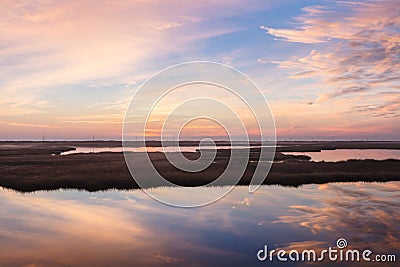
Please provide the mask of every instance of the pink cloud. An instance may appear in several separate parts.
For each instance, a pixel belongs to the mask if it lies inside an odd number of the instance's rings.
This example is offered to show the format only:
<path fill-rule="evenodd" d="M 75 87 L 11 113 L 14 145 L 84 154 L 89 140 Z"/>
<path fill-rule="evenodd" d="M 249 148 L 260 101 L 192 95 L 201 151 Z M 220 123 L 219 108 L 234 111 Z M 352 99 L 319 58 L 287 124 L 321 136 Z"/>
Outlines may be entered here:
<path fill-rule="evenodd" d="M 289 76 L 294 79 L 308 78 L 315 81 L 314 86 L 319 88 L 317 104 L 328 101 L 344 110 L 358 111 L 365 115 L 377 116 L 383 118 L 400 116 L 400 107 L 390 99 L 388 94 L 383 94 L 374 101 L 368 96 L 386 92 L 399 98 L 398 85 L 400 81 L 400 34 L 398 30 L 400 26 L 400 11 L 398 7 L 398 1 L 390 0 L 382 1 L 358 2 L 335 2 L 335 8 L 319 6 L 303 8 L 304 14 L 295 18 L 298 27 L 290 29 L 279 29 L 261 26 L 267 33 L 273 35 L 276 39 L 291 42 L 315 44 L 309 54 L 301 56 L 295 56 L 286 60 L 274 61 L 280 68 L 289 72 Z M 351 97 L 358 98 L 351 103 L 343 99 Z"/>

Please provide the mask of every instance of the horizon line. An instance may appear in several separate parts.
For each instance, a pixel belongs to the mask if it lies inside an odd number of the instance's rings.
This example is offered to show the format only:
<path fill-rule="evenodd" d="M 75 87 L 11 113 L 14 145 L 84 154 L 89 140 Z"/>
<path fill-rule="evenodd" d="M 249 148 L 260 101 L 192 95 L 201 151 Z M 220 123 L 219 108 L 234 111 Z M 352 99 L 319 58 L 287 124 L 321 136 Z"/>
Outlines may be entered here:
<path fill-rule="evenodd" d="M 398 139 L 386 139 L 388 140 L 380 139 L 329 139 L 331 140 L 325 139 L 277 139 L 276 142 L 400 142 L 400 138 Z M 16 139 L 12 140 L 8 139 L 0 139 L 0 142 L 123 142 L 123 140 L 113 139 L 63 139 L 46 140 L 36 139 Z M 148 140 L 128 140 L 125 142 L 142 142 L 144 141 L 149 142 L 161 142 L 161 140 L 152 139 Z M 179 140 L 179 142 L 200 142 L 202 139 L 191 140 L 186 139 L 182 140 Z M 248 140 L 248 142 L 273 142 L 273 140 Z M 232 140 L 231 143 L 238 142 L 247 142 L 247 140 Z M 215 142 L 230 142 L 230 140 L 212 140 Z M 164 140 L 164 142 L 177 142 L 174 140 Z"/>

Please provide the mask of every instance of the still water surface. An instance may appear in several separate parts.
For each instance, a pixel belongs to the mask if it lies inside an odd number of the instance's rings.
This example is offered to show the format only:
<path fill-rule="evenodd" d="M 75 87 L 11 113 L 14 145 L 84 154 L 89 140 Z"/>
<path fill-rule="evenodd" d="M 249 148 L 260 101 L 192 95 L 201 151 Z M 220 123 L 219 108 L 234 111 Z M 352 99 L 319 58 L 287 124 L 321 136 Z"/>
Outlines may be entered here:
<path fill-rule="evenodd" d="M 400 150 L 380 149 L 338 149 L 336 150 L 323 150 L 320 152 L 284 152 L 284 154 L 293 155 L 306 155 L 310 156 L 312 161 L 333 161 L 331 162 L 343 161 L 351 159 L 361 159 L 359 160 L 368 159 L 382 160 L 389 159 L 400 159 Z M 167 147 L 140 147 L 136 148 L 130 147 L 125 148 L 125 151 L 134 152 L 178 152 L 179 150 L 183 152 L 194 152 L 199 149 L 199 146 L 176 147 L 171 146 Z M 66 155 L 80 153 L 89 153 L 112 152 L 123 152 L 123 147 L 100 147 L 96 148 L 88 147 L 77 147 L 76 150 L 69 151 L 61 153 L 61 155 Z M 249 148 L 248 146 L 218 146 L 218 149 L 232 149 Z M 215 146 L 202 146 L 203 149 L 215 149 Z"/>
<path fill-rule="evenodd" d="M 81 153 L 90 153 L 111 152 L 122 152 L 124 151 L 131 152 L 177 152 L 181 151 L 182 152 L 196 152 L 199 148 L 199 146 L 183 146 L 179 147 L 171 146 L 166 146 L 164 147 L 126 147 L 125 149 L 122 147 L 76 147 L 76 150 L 73 150 L 61 153 L 61 155 L 65 155 Z M 251 148 L 248 146 L 218 146 L 218 149 L 247 148 Z M 215 149 L 215 146 L 201 146 L 202 149 Z"/>
<path fill-rule="evenodd" d="M 257 262 L 256 252 L 266 244 L 271 248 L 323 249 L 333 246 L 339 237 L 346 238 L 351 248 L 370 249 L 377 253 L 395 253 L 399 260 L 400 234 L 400 182 L 383 183 L 339 183 L 320 185 L 308 185 L 298 188 L 274 186 L 264 186 L 254 194 L 248 194 L 247 187 L 238 187 L 227 196 L 215 203 L 201 208 L 191 209 L 174 208 L 158 203 L 139 190 L 98 192 L 94 193 L 73 190 L 42 192 L 23 194 L 0 188 L 0 266 L 189 266 L 304 266 L 304 264 L 289 262 L 281 265 L 276 259 L 272 262 Z M 194 192 L 193 197 L 199 194 L 207 194 L 211 190 L 225 190 L 221 188 L 205 188 Z M 327 263 L 323 266 L 354 266 L 354 263 Z M 399 266 L 392 264 L 377 264 L 374 266 Z M 180 197 L 178 190 L 174 196 Z"/>
<path fill-rule="evenodd" d="M 312 161 L 328 161 L 332 162 L 345 161 L 351 159 L 365 160 L 366 159 L 382 160 L 391 159 L 400 159 L 400 150 L 390 149 L 338 149 L 334 150 L 323 150 L 320 152 L 286 152 L 283 154 L 296 155 L 305 155 L 310 156 Z"/>

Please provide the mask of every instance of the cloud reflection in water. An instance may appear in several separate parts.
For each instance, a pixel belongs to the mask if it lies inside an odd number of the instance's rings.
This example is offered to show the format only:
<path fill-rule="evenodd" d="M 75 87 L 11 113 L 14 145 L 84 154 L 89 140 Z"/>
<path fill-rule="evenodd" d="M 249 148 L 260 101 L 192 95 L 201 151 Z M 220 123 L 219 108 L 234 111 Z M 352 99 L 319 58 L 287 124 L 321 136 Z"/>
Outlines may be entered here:
<path fill-rule="evenodd" d="M 277 248 L 303 247 L 309 249 L 333 245 L 337 238 L 345 236 L 351 246 L 361 249 L 365 247 L 386 253 L 393 252 L 399 247 L 399 196 L 400 182 L 386 183 L 353 183 L 345 184 L 309 185 L 299 188 L 286 188 L 278 186 L 264 186 L 255 194 L 247 194 L 247 187 L 239 187 L 226 197 L 211 205 L 195 209 L 172 208 L 150 199 L 140 191 L 112 191 L 92 193 L 75 191 L 40 192 L 31 194 L 22 194 L 4 189 L 0 189 L 0 266 L 163 266 L 253 266 L 258 264 L 255 254 L 264 244 Z M 219 188 L 208 188 L 198 193 L 202 194 Z"/>

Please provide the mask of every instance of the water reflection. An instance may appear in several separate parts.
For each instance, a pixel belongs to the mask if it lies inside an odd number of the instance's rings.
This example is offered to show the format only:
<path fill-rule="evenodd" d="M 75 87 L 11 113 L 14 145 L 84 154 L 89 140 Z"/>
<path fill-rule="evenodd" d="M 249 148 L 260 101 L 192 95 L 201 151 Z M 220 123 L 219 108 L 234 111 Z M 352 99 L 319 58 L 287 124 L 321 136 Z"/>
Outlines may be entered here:
<path fill-rule="evenodd" d="M 319 152 L 284 152 L 284 154 L 293 155 L 305 155 L 310 156 L 312 161 L 327 161 L 332 162 L 345 161 L 351 159 L 365 160 L 366 159 L 382 160 L 389 159 L 400 159 L 400 150 L 392 149 L 338 149 L 334 150 L 323 150 Z"/>
<path fill-rule="evenodd" d="M 81 153 L 90 153 L 111 152 L 121 152 L 125 151 L 130 152 L 180 152 L 178 151 L 185 152 L 196 152 L 199 148 L 199 146 L 182 146 L 178 147 L 172 146 L 166 146 L 162 147 L 125 147 L 127 148 L 119 147 L 76 147 L 76 149 L 61 153 L 61 155 L 65 155 Z M 218 146 L 217 149 L 237 149 L 250 148 L 250 146 L 238 145 L 237 146 L 233 145 L 234 146 Z M 208 146 L 202 145 L 201 148 L 204 149 L 215 149 L 215 146 Z"/>
<path fill-rule="evenodd" d="M 371 249 L 376 253 L 396 253 L 399 258 L 400 236 L 400 183 L 394 182 L 392 183 L 375 183 L 369 184 L 361 183 L 347 184 L 343 183 L 331 184 L 326 184 L 318 186 L 318 191 L 323 192 L 328 192 L 328 197 L 324 196 L 320 196 L 321 203 L 315 206 L 305 205 L 292 205 L 289 210 L 290 214 L 279 216 L 277 222 L 281 222 L 293 225 L 296 228 L 305 228 L 309 229 L 313 236 L 325 236 L 328 240 L 334 236 L 341 237 L 351 237 L 351 242 L 348 248 L 362 250 L 367 249 Z M 286 245 L 286 249 L 290 249 L 294 246 L 307 248 L 303 242 L 299 243 L 293 242 Z M 319 244 L 318 247 L 326 248 L 327 244 Z M 331 196 L 332 191 L 336 197 Z"/>
<path fill-rule="evenodd" d="M 149 198 L 141 191 L 111 191 L 94 193 L 71 191 L 40 192 L 31 194 L 22 194 L 4 189 L 0 189 L 0 266 L 207 266 L 247 266 L 266 265 L 257 261 L 256 252 L 265 244 L 277 248 L 303 247 L 308 249 L 332 246 L 338 237 L 346 237 L 350 244 L 359 249 L 367 247 L 375 251 L 398 253 L 400 234 L 399 224 L 400 182 L 381 183 L 354 183 L 348 184 L 308 185 L 297 189 L 274 186 L 264 186 L 254 194 L 247 194 L 247 187 L 239 187 L 226 197 L 212 205 L 195 209 L 182 209 L 165 206 Z M 203 194 L 210 190 L 221 190 L 217 188 L 207 188 L 198 193 Z M 267 262 L 269 266 L 279 265 L 279 261 Z M 286 263 L 285 266 L 301 266 L 304 264 Z"/>

